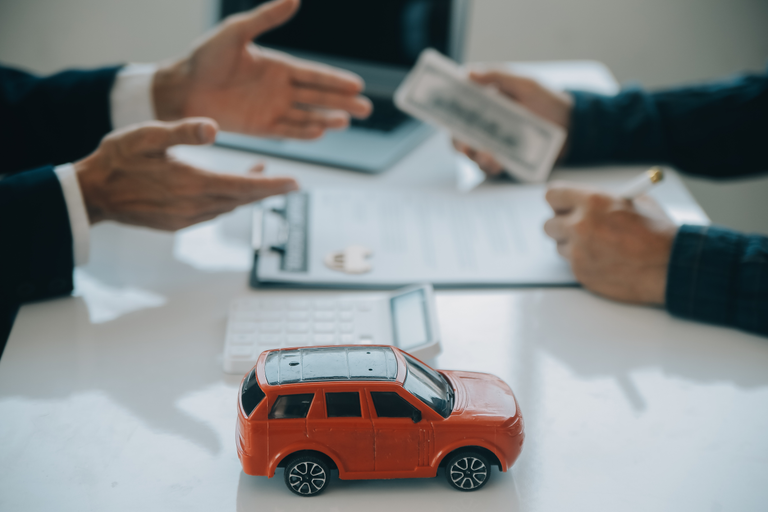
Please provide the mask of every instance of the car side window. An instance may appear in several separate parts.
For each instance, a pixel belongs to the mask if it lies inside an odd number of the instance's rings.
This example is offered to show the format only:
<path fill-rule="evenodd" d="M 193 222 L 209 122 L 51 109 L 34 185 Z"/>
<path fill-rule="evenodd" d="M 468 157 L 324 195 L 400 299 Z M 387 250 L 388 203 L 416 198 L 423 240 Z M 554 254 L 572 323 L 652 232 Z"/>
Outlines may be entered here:
<path fill-rule="evenodd" d="M 359 392 L 336 392 L 334 393 L 326 393 L 325 398 L 326 398 L 327 418 L 338 417 L 362 417 Z"/>
<path fill-rule="evenodd" d="M 280 395 L 276 400 L 268 417 L 272 419 L 306 418 L 306 417 L 315 394 L 297 394 L 295 395 Z"/>
<path fill-rule="evenodd" d="M 417 409 L 396 393 L 394 392 L 373 392 L 372 390 L 371 395 L 378 418 L 412 418 L 413 414 Z"/>

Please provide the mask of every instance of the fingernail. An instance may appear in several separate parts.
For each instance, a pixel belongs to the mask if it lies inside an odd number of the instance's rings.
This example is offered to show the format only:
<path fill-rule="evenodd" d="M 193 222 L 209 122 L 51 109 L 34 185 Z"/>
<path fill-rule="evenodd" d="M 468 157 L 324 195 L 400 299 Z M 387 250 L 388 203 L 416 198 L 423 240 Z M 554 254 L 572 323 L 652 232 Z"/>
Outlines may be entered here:
<path fill-rule="evenodd" d="M 211 125 L 207 123 L 200 123 L 197 127 L 197 134 L 198 138 L 201 143 L 207 143 L 212 141 L 211 136 Z"/>

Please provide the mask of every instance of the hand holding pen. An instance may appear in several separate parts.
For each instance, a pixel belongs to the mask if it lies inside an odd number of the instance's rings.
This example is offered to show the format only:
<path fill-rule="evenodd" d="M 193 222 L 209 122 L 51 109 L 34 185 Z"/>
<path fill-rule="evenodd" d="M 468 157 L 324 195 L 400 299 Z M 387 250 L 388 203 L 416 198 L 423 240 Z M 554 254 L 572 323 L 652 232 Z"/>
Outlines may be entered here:
<path fill-rule="evenodd" d="M 587 289 L 599 295 L 626 302 L 663 305 L 665 301 L 667 269 L 674 240 L 678 228 L 656 202 L 644 194 L 664 177 L 660 168 L 651 169 L 626 185 L 620 193 L 615 195 L 562 182 L 553 182 L 547 191 L 546 199 L 554 211 L 554 217 L 545 222 L 544 231 L 556 241 L 558 252 L 569 261 L 576 279 Z"/>

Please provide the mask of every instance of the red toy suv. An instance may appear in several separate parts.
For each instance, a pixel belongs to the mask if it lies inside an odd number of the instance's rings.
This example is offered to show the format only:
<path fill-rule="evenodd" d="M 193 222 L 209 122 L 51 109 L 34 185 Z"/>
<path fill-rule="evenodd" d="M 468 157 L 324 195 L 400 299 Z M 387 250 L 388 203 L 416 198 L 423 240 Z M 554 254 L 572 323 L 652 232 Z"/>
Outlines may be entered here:
<path fill-rule="evenodd" d="M 493 464 L 505 472 L 520 455 L 524 437 L 523 420 L 512 391 L 503 381 L 489 374 L 455 371 L 436 371 L 405 352 L 390 346 L 363 346 L 355 345 L 274 350 L 262 353 L 257 364 L 241 383 L 237 429 L 237 449 L 245 474 L 273 477 L 277 467 L 285 467 L 284 478 L 288 489 L 302 496 L 317 495 L 327 487 L 331 469 L 338 469 L 340 479 L 382 479 L 436 476 L 438 467 L 445 466 L 447 481 L 461 491 L 475 491 L 487 483 Z"/>

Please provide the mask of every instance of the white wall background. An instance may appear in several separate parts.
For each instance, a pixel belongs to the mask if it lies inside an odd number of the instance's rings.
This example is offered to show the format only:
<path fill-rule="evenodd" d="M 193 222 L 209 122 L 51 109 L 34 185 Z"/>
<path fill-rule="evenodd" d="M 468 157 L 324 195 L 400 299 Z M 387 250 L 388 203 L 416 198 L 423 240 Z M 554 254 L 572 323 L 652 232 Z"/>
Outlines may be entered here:
<path fill-rule="evenodd" d="M 650 88 L 709 79 L 744 70 L 762 70 L 768 65 L 768 0 L 473 0 L 467 54 L 471 60 L 549 60 L 589 58 L 604 61 L 621 82 L 634 81 Z M 71 66 L 90 66 L 128 61 L 154 61 L 182 54 L 192 40 L 201 35 L 214 17 L 217 0 L 0 0 L 0 61 L 44 73 Z M 768 233 L 768 176 L 723 184 L 689 178 L 686 183 L 714 221 L 739 229 Z"/>

